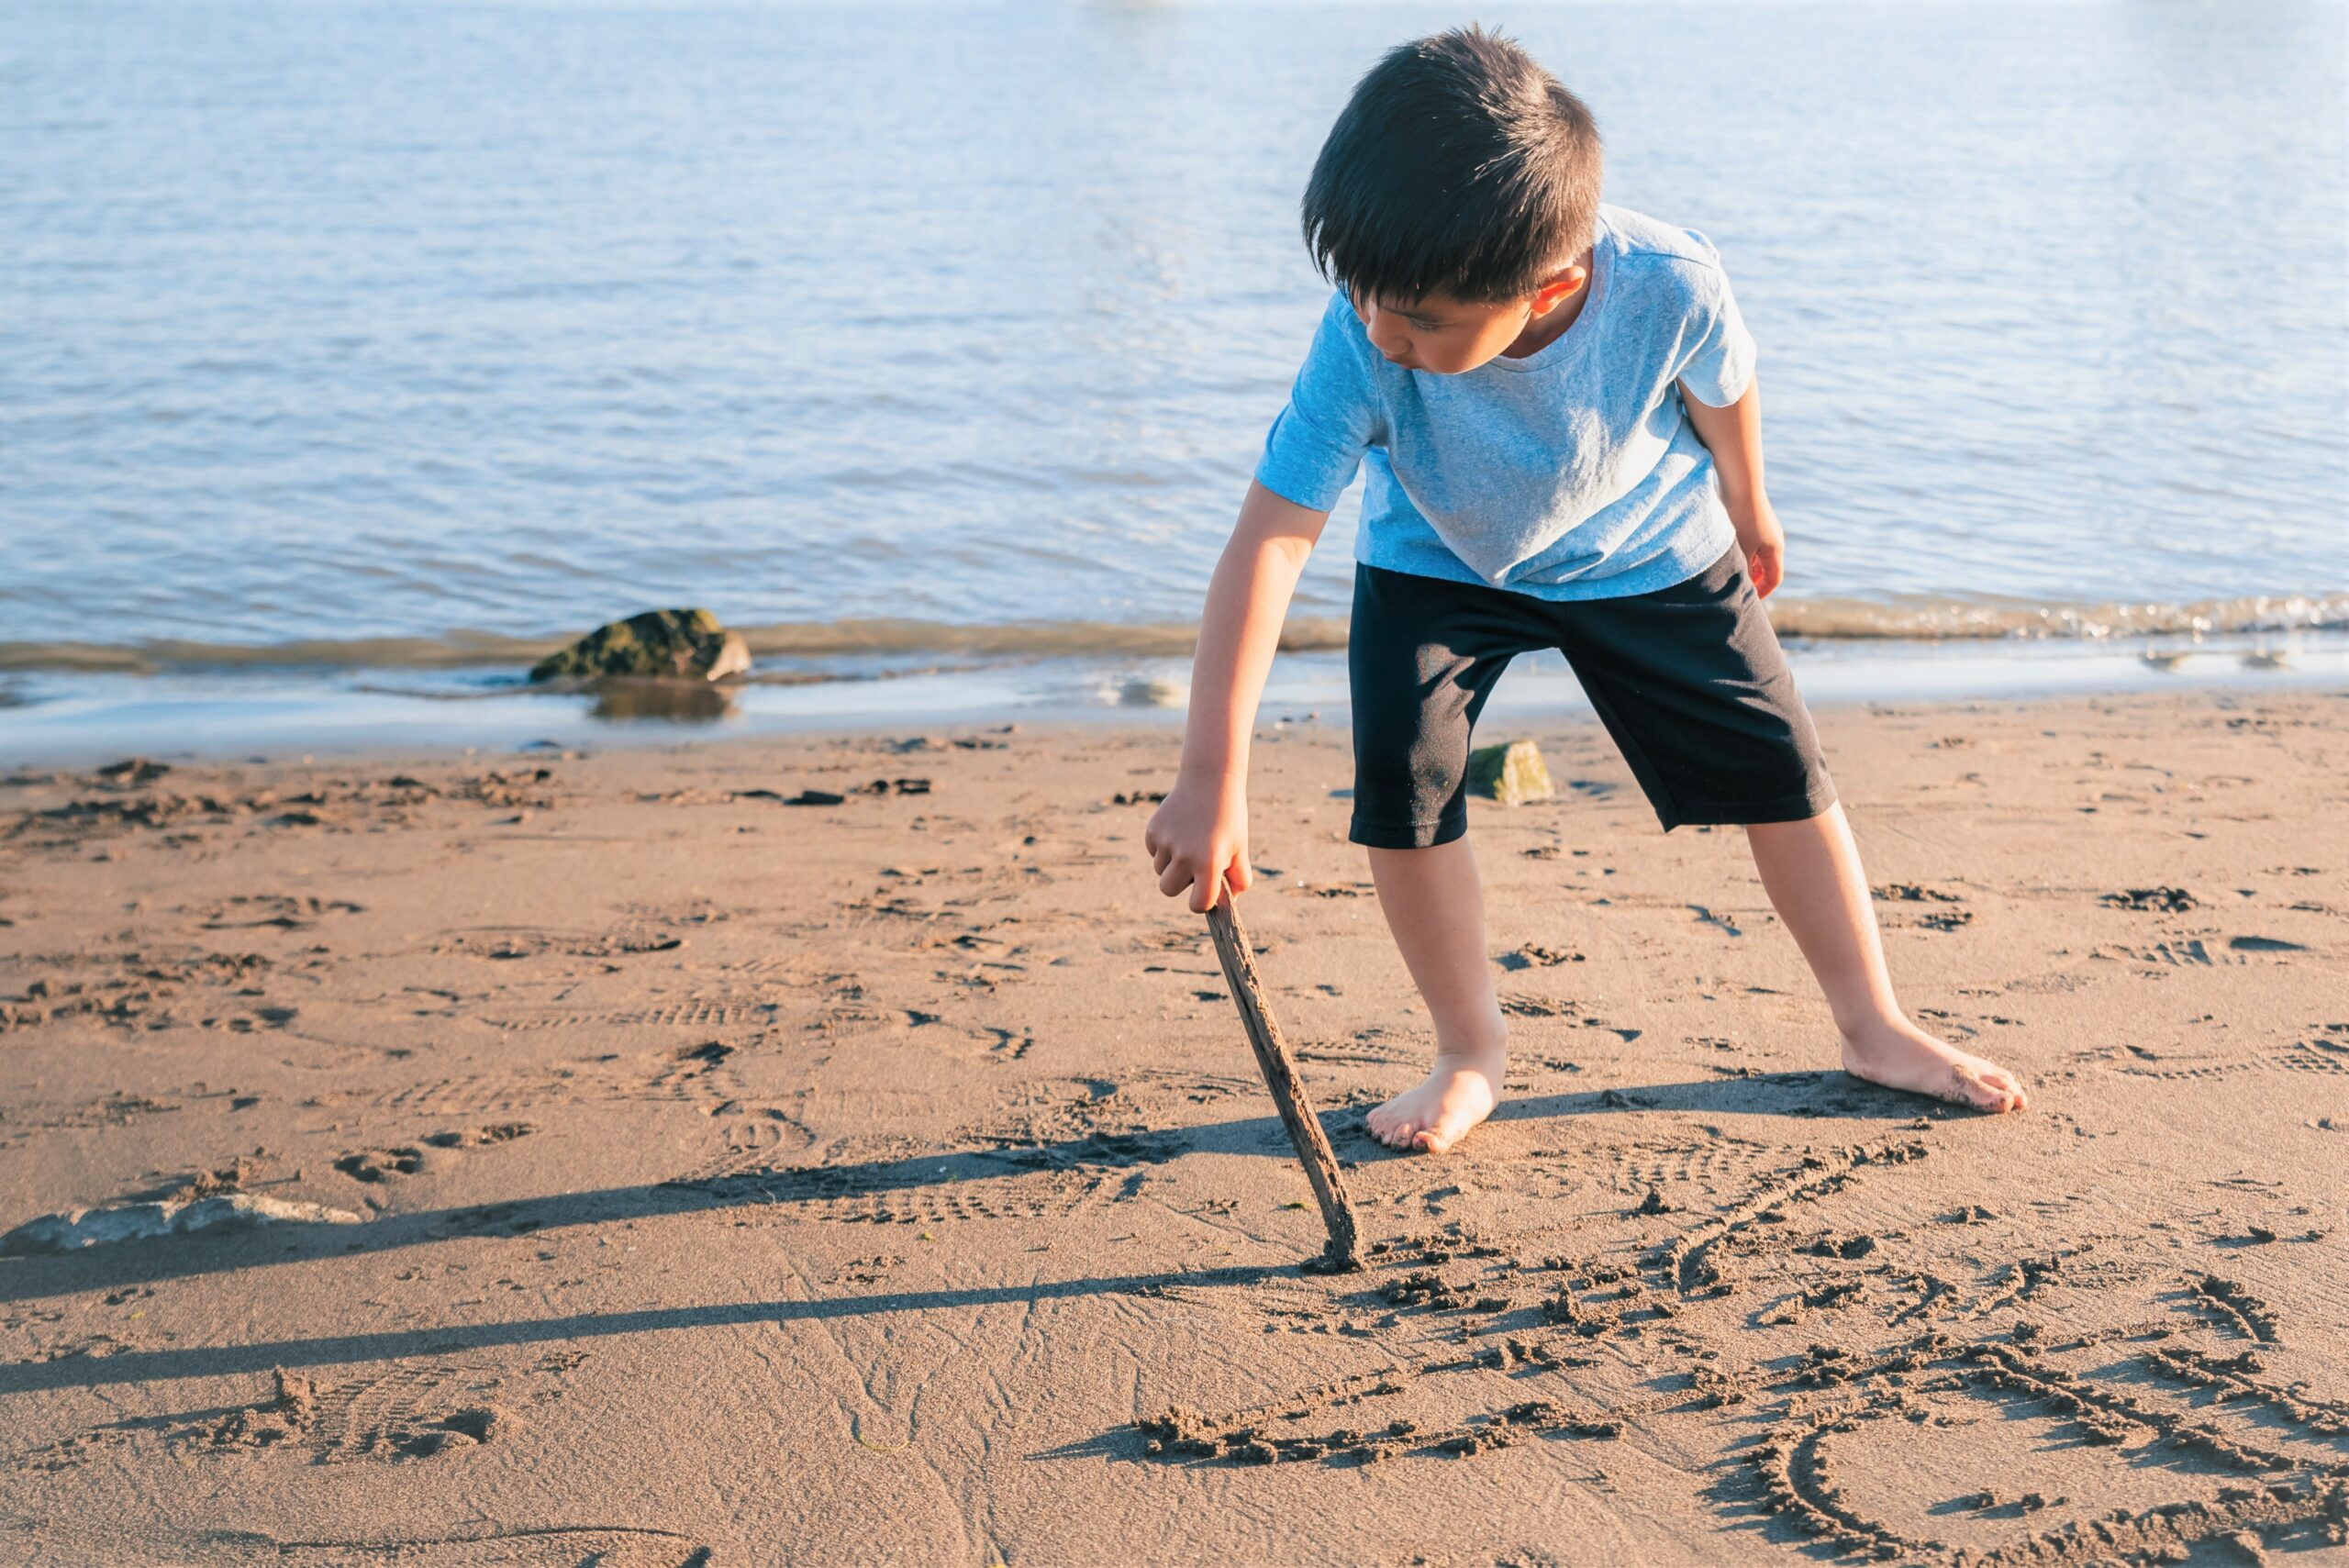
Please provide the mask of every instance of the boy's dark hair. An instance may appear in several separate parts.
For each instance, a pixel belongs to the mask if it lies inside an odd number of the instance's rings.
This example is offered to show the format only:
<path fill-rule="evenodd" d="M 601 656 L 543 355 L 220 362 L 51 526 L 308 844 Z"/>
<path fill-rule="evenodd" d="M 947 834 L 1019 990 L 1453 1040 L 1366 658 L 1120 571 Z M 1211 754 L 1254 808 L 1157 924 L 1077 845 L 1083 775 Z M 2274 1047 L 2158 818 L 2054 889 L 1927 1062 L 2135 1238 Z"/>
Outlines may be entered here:
<path fill-rule="evenodd" d="M 1494 303 L 1525 295 L 1592 242 L 1600 196 L 1602 142 L 1587 107 L 1512 41 L 1473 26 L 1415 40 L 1393 49 L 1360 81 L 1320 150 L 1301 205 L 1305 239 L 1323 276 L 1352 293 L 1404 304 L 1438 291 L 1467 303 Z"/>

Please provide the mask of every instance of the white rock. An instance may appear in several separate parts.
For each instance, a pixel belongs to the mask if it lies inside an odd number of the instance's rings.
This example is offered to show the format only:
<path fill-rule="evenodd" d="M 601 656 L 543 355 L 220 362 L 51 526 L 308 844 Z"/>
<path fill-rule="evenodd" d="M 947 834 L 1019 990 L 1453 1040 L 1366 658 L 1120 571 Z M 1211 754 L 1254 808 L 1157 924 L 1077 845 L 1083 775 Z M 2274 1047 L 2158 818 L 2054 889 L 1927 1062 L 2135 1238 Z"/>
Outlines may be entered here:
<path fill-rule="evenodd" d="M 363 1217 L 345 1210 L 239 1193 L 189 1199 L 169 1199 L 88 1210 L 72 1210 L 39 1217 L 0 1236 L 0 1257 L 60 1254 L 95 1246 L 164 1235 L 188 1234 L 212 1229 L 248 1229 L 281 1223 L 360 1224 Z"/>

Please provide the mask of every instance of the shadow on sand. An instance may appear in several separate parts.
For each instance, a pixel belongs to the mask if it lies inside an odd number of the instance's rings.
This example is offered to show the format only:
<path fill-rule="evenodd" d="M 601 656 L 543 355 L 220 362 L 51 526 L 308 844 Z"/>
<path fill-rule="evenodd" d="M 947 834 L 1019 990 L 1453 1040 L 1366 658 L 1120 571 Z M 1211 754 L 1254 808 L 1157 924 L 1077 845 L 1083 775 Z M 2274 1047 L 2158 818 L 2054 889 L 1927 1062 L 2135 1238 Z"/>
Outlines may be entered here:
<path fill-rule="evenodd" d="M 773 1208 L 985 1184 L 1050 1171 L 1110 1173 L 1205 1152 L 1290 1156 L 1284 1129 L 1270 1115 L 1136 1135 L 1097 1135 L 1049 1143 L 928 1153 L 894 1160 L 769 1170 L 705 1181 L 627 1186 L 386 1216 L 358 1226 L 293 1226 L 121 1243 L 74 1254 L 0 1261 L 0 1300 L 25 1300 L 417 1247 L 473 1236 L 506 1236 L 751 1206 Z M 858 1317 L 1097 1295 L 1138 1295 L 1167 1286 L 1241 1285 L 1296 1271 L 1286 1267 L 1146 1273 L 1055 1283 L 656 1309 L 172 1351 L 141 1351 L 0 1366 L 0 1394 L 244 1373 L 680 1329 Z M 1495 1118 L 1499 1124 L 1642 1110 L 1821 1116 L 1877 1121 L 1910 1118 L 1932 1103 L 1831 1073 L 1804 1072 L 1521 1098 L 1504 1105 Z M 1321 1121 L 1355 1163 L 1403 1158 L 1369 1140 L 1355 1109 L 1324 1111 Z"/>

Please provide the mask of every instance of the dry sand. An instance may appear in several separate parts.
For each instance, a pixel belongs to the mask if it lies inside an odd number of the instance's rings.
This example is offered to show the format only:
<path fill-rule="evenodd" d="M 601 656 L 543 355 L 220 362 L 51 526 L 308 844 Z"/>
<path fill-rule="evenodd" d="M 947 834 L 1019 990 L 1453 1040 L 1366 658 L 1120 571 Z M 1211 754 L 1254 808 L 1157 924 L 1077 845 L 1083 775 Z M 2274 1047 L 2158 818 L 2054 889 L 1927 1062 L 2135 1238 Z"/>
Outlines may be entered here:
<path fill-rule="evenodd" d="M 1511 1102 L 1453 1159 L 1392 1156 L 1361 1133 L 1357 1108 L 1417 1079 L 1425 1033 L 1344 827 L 1344 737 L 1317 726 L 1273 727 L 1259 746 L 1249 922 L 1378 1255 L 1359 1275 L 1302 1274 L 1319 1223 L 1254 1070 L 1200 920 L 1155 893 L 1138 839 L 1175 754 L 1172 732 L 1096 729 L 747 741 L 662 751 L 13 777 L 0 792 L 0 1230 L 57 1212 L 148 1204 L 79 1223 L 165 1233 L 0 1262 L 0 1561 L 70 1563 L 1762 1562 L 1865 1555 L 1911 1562 L 2327 1561 L 2349 1520 L 2349 706 L 2332 694 L 1832 712 L 1821 724 L 1880 895 L 1896 976 L 1920 1018 L 2029 1074 L 2032 1112 L 1979 1120 L 1841 1076 L 1827 1019 L 1732 831 L 1661 833 L 1598 734 L 1538 726 L 1562 800 L 1475 814 L 1515 1047 Z"/>

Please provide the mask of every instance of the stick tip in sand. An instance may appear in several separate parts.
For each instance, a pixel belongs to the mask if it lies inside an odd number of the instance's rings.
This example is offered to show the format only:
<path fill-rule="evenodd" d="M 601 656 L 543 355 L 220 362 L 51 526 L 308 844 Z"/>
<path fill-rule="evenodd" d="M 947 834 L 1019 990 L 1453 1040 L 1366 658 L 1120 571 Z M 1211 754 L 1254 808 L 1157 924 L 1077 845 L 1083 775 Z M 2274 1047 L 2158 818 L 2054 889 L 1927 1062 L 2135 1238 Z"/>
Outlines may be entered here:
<path fill-rule="evenodd" d="M 1303 1087 L 1254 966 L 1251 947 L 1228 889 L 1206 915 L 1223 970 L 1263 1075 L 1304 1168 L 1330 1236 L 1320 1258 L 1306 1266 L 1317 1272 L 1350 1272 L 1361 1267 L 1357 1220 L 1344 1191 L 1337 1160 Z"/>

